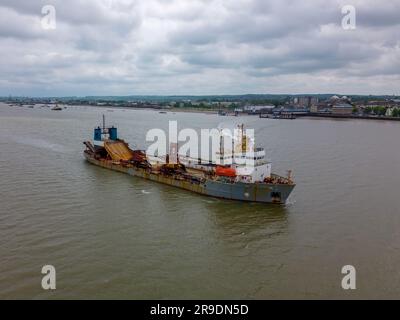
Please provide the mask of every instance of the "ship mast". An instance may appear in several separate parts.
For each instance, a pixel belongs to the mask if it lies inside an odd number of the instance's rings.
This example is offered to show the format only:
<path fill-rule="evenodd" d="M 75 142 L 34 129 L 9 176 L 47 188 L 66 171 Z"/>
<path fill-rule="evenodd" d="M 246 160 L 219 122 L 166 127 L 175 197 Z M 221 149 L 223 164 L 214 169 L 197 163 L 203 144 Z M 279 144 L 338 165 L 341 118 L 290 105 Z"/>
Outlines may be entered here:
<path fill-rule="evenodd" d="M 243 123 L 240 127 L 241 133 L 242 152 L 242 153 L 246 153 L 247 151 L 247 138 L 244 133 L 244 125 Z"/>

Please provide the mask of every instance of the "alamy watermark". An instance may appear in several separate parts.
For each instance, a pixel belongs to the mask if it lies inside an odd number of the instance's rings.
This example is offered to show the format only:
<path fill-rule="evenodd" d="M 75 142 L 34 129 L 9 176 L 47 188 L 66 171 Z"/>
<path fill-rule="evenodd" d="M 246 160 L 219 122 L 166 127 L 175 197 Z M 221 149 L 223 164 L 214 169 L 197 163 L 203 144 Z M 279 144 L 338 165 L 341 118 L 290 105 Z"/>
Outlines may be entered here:
<path fill-rule="evenodd" d="M 346 30 L 355 30 L 356 28 L 356 8 L 352 5 L 346 5 L 341 8 L 341 12 L 344 16 L 342 18 L 341 24 L 343 29 Z"/>
<path fill-rule="evenodd" d="M 341 285 L 343 290 L 356 290 L 356 270 L 354 266 L 350 265 L 346 265 L 342 267 L 341 273 L 345 275 L 342 279 Z"/>
<path fill-rule="evenodd" d="M 44 275 L 41 282 L 42 289 L 47 290 L 55 290 L 56 288 L 56 271 L 54 266 L 50 265 L 46 265 L 42 267 L 41 273 L 44 274 Z"/>
<path fill-rule="evenodd" d="M 250 168 L 254 167 L 256 157 L 254 142 L 254 129 L 246 129 L 242 126 L 238 126 L 232 130 L 227 128 L 221 129 L 200 129 L 200 137 L 196 130 L 190 128 L 186 128 L 178 131 L 178 125 L 177 121 L 169 121 L 168 133 L 161 129 L 155 128 L 148 131 L 146 135 L 146 142 L 154 142 L 147 148 L 146 153 L 148 157 L 155 157 L 164 158 L 169 152 L 169 163 L 177 163 L 179 155 L 194 160 L 200 159 L 214 163 L 224 165 L 233 165 L 231 164 L 243 165 Z"/>
<path fill-rule="evenodd" d="M 54 6 L 52 5 L 46 5 L 42 7 L 41 12 L 42 16 L 41 21 L 41 27 L 45 30 L 55 30 L 57 26 L 56 19 L 56 10 Z"/>

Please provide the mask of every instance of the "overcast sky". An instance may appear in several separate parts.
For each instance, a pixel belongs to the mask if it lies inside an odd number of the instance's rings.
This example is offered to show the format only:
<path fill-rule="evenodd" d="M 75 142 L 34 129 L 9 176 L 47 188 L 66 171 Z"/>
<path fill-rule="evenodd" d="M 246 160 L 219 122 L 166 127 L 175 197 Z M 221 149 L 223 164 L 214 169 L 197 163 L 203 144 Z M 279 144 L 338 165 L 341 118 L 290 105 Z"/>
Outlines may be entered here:
<path fill-rule="evenodd" d="M 186 94 L 305 93 L 378 94 L 400 94 L 400 0 L 377 1 L 327 0 L 135 0 L 0 0 L 0 95 L 68 96 L 157 94 L 161 95 Z M 356 30 L 342 29 L 342 5 L 351 4 L 356 8 Z M 56 29 L 43 28 L 41 11 L 44 5 L 53 5 L 56 10 Z"/>

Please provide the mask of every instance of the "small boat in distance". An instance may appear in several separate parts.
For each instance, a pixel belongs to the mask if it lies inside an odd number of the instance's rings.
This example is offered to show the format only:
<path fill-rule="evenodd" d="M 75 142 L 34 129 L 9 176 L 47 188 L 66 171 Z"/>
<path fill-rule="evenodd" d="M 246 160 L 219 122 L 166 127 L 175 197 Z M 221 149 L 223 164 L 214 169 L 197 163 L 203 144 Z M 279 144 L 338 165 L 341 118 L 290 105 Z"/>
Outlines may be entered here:
<path fill-rule="evenodd" d="M 62 107 L 58 106 L 58 104 L 55 105 L 57 106 L 55 106 L 50 110 L 55 111 L 62 111 L 63 110 Z"/>
<path fill-rule="evenodd" d="M 281 119 L 292 120 L 296 119 L 296 117 L 293 113 L 287 112 L 282 112 L 280 113 L 266 114 L 260 113 L 259 118 L 276 119 Z"/>

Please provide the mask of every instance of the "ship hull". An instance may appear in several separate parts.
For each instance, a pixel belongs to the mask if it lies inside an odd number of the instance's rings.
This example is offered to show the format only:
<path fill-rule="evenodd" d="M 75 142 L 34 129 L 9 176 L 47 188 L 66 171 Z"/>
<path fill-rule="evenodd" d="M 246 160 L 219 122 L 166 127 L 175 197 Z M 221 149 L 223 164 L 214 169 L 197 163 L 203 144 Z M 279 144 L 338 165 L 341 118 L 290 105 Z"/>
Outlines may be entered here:
<path fill-rule="evenodd" d="M 240 183 L 229 183 L 216 180 L 206 179 L 205 182 L 191 181 L 184 180 L 177 177 L 163 175 L 158 173 L 154 173 L 142 168 L 130 167 L 126 167 L 109 160 L 98 160 L 86 153 L 84 153 L 86 160 L 90 163 L 108 169 L 128 174 L 132 176 L 140 177 L 149 180 L 190 191 L 207 196 L 241 201 L 254 202 L 284 204 L 295 186 L 292 184 L 271 184 L 261 183 L 256 184 Z"/>

